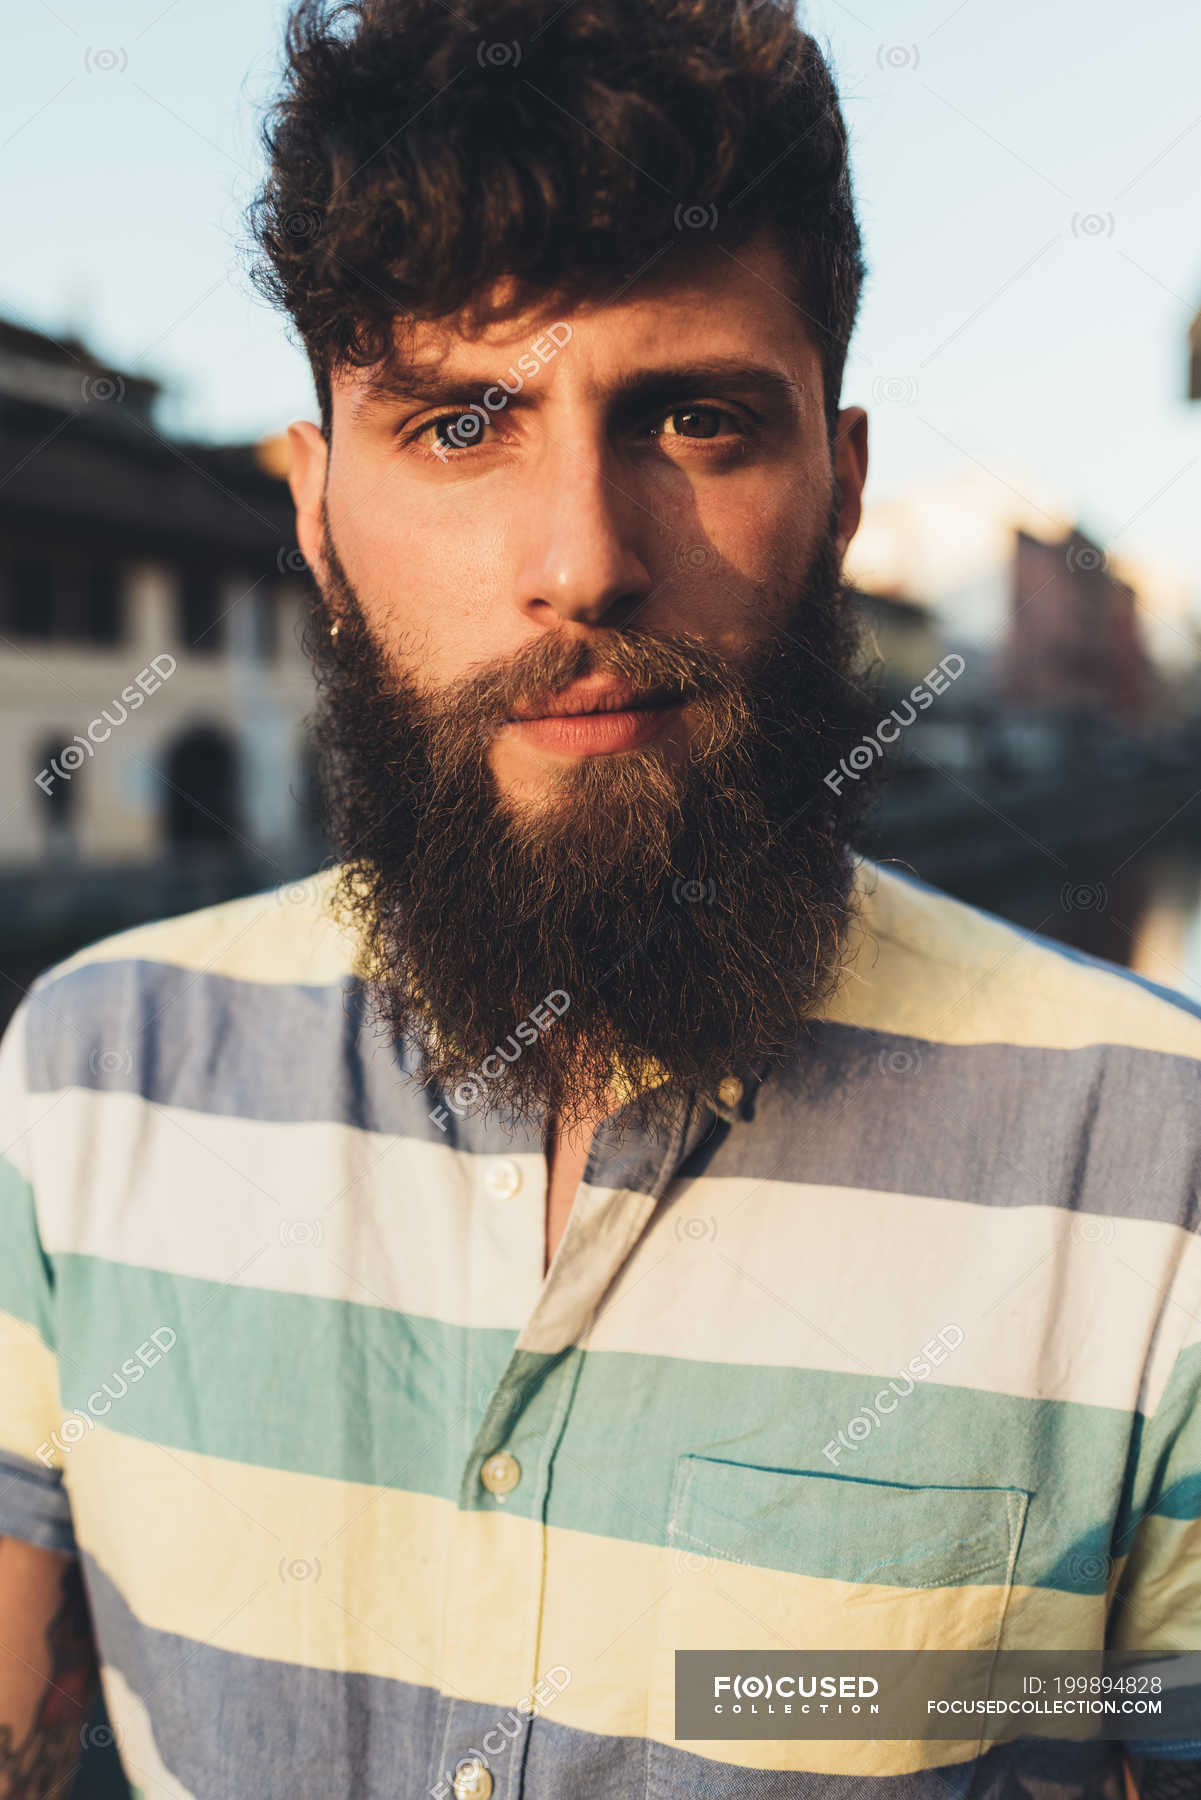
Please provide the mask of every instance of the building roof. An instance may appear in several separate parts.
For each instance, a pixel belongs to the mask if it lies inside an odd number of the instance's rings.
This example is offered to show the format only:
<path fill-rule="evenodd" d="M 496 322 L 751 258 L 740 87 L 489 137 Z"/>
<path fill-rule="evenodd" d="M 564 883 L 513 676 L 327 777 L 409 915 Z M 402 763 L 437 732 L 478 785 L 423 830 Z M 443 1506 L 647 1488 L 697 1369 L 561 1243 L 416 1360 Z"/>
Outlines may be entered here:
<path fill-rule="evenodd" d="M 189 549 L 262 567 L 295 545 L 293 511 L 286 483 L 255 443 L 215 444 L 175 438 L 159 429 L 154 416 L 161 383 L 107 365 L 76 337 L 58 338 L 0 318 L 0 526 L 8 536 L 42 535 L 51 528 L 59 539 L 110 540 L 128 551 L 174 553 Z"/>

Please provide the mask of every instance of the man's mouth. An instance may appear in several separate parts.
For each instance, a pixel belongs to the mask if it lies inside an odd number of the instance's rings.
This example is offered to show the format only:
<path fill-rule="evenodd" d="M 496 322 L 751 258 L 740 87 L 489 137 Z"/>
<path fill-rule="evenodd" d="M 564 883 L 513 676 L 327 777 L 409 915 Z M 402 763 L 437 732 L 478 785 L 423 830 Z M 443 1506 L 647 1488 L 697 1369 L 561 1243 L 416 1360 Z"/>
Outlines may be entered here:
<path fill-rule="evenodd" d="M 665 721 L 684 700 L 684 695 L 661 688 L 640 690 L 611 678 L 593 677 L 574 683 L 559 694 L 521 705 L 507 722 L 507 729 L 537 748 L 571 756 L 599 755 L 636 748 L 649 741 L 661 730 Z"/>
<path fill-rule="evenodd" d="M 510 723 L 527 723 L 545 719 L 556 719 L 635 711 L 658 710 L 681 702 L 682 696 L 662 688 L 637 691 L 629 685 L 602 678 L 590 678 L 572 684 L 559 694 L 518 706 L 510 719 Z"/>

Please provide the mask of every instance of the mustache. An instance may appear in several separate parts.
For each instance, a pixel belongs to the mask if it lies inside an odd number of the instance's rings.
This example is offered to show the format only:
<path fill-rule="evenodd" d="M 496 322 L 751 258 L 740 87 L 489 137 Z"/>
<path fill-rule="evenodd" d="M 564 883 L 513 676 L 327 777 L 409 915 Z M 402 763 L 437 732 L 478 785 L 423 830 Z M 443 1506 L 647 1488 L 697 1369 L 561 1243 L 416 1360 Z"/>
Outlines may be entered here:
<path fill-rule="evenodd" d="M 566 639 L 551 633 L 501 662 L 471 670 L 438 694 L 439 711 L 450 711 L 464 724 L 472 723 L 488 731 L 500 727 L 524 708 L 553 698 L 577 681 L 590 676 L 610 676 L 642 694 L 649 693 L 680 703 L 718 698 L 740 680 L 726 660 L 715 655 L 700 639 L 677 634 L 670 639 L 630 626 L 622 631 L 595 634 L 589 639 Z"/>
<path fill-rule="evenodd" d="M 587 676 L 605 676 L 642 693 L 692 706 L 695 715 L 692 759 L 708 761 L 748 730 L 756 713 L 756 676 L 771 659 L 774 647 L 768 643 L 736 663 L 695 634 L 674 632 L 669 636 L 627 624 L 618 629 L 592 629 L 587 640 L 552 630 L 505 658 L 473 666 L 451 683 L 427 688 L 412 664 L 406 667 L 375 637 L 353 593 L 341 593 L 334 609 L 340 628 L 336 646 L 328 637 L 327 625 L 310 639 L 320 686 L 337 691 L 349 680 L 385 724 L 389 718 L 407 717 L 421 733 L 427 762 L 455 767 L 481 762 L 499 731 L 520 712 L 547 700 Z M 334 596 L 324 596 L 323 613 Z"/>

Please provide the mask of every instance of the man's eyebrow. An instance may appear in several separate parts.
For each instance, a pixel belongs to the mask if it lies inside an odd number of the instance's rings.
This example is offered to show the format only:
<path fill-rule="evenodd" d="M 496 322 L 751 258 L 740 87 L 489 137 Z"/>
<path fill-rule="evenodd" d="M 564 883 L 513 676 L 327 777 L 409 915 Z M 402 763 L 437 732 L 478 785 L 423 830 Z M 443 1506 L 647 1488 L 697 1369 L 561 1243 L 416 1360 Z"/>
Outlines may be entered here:
<path fill-rule="evenodd" d="M 628 371 L 613 382 L 610 397 L 623 412 L 700 394 L 716 387 L 728 393 L 756 394 L 796 411 L 802 394 L 798 383 L 779 367 L 736 356 L 721 356 Z M 356 420 L 374 409 L 405 402 L 427 405 L 484 404 L 483 395 L 500 386 L 510 401 L 537 383 L 538 373 L 524 374 L 513 357 L 505 369 L 488 375 L 455 375 L 439 365 L 390 365 L 375 368 L 362 382 L 354 408 Z M 510 385 L 504 389 L 500 376 Z"/>

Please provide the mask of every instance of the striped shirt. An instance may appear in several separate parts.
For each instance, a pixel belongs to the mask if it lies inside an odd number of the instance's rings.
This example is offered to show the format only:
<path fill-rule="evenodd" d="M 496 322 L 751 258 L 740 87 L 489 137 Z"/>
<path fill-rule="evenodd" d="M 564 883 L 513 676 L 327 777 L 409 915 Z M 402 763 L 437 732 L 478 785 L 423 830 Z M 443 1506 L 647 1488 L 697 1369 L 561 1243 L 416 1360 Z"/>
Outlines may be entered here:
<path fill-rule="evenodd" d="M 1004 924 L 887 868 L 862 861 L 847 974 L 792 1056 L 679 1098 L 670 1123 L 651 1132 L 598 1127 L 560 1246 L 544 1277 L 546 1166 L 541 1128 L 457 1106 L 368 1021 L 352 945 L 328 912 L 330 875 L 109 938 L 39 979 L 0 1048 L 5 1150 L 0 1205 L 0 1531 L 81 1558 L 114 1738 L 134 1793 L 170 1799 L 501 1798 L 947 1800 L 976 1791 L 1121 1799 L 1120 1748 L 1036 1740 L 676 1740 L 675 1651 L 930 1648 L 1197 1650 L 1201 1634 L 1201 1016 L 1179 996 Z M 1201 1759 L 1200 1730 L 1163 1753 Z"/>

